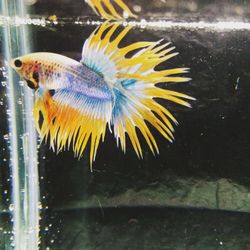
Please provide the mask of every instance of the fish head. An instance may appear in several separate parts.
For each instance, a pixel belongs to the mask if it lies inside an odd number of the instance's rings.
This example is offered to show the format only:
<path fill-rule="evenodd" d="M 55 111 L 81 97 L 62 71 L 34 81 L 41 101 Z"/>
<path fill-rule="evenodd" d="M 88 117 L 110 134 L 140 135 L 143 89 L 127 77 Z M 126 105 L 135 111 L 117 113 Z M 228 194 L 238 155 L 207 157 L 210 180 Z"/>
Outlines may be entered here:
<path fill-rule="evenodd" d="M 18 57 L 11 60 L 10 65 L 27 83 L 28 87 L 32 88 L 30 89 L 35 89 L 39 88 L 39 78 L 41 71 L 41 62 L 35 58 L 29 55 L 25 55 L 25 56 Z"/>

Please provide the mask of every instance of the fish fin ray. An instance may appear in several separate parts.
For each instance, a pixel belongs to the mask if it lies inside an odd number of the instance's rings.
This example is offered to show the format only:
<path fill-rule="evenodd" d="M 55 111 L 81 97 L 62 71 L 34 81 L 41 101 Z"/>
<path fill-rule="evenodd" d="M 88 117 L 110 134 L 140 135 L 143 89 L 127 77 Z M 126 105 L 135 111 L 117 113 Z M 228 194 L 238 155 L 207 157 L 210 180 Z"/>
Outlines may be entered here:
<path fill-rule="evenodd" d="M 110 0 L 85 0 L 97 15 L 101 16 L 102 18 L 112 20 L 123 19 L 127 17 L 136 17 L 136 15 L 132 13 L 132 12 L 125 2 L 122 0 L 114 0 L 114 4 L 115 3 L 118 8 L 119 6 L 120 11 L 123 11 L 123 13 L 119 13 L 119 11 Z"/>
<path fill-rule="evenodd" d="M 155 139 L 148 126 L 148 122 L 164 137 L 169 141 L 173 143 L 174 138 L 173 134 L 174 130 L 173 124 L 179 124 L 168 109 L 157 102 L 158 97 L 187 107 L 191 107 L 187 100 L 193 100 L 195 99 L 185 94 L 161 88 L 157 86 L 158 83 L 171 82 L 185 82 L 191 79 L 178 75 L 190 72 L 188 68 L 182 68 L 155 70 L 156 66 L 165 61 L 179 54 L 172 51 L 176 48 L 170 46 L 170 43 L 164 43 L 163 40 L 152 42 L 138 42 L 119 48 L 119 44 L 132 27 L 126 27 L 121 31 L 117 32 L 118 24 L 104 23 L 101 27 L 88 42 L 83 52 L 90 48 L 98 52 L 101 56 L 95 58 L 105 58 L 103 64 L 97 60 L 96 64 L 103 75 L 105 79 L 112 79 L 111 83 L 111 87 L 114 94 L 114 103 L 112 113 L 111 123 L 113 127 L 114 137 L 125 153 L 126 149 L 126 138 L 129 138 L 138 157 L 142 158 L 142 149 L 138 133 L 139 130 L 153 154 L 159 153 L 158 147 Z M 83 63 L 89 60 L 88 55 L 83 53 Z M 102 36 L 106 29 L 107 32 L 101 40 L 95 39 Z M 110 37 L 116 32 L 115 37 L 111 42 Z M 127 57 L 127 54 L 136 51 L 132 56 Z"/>
<path fill-rule="evenodd" d="M 90 141 L 90 166 L 92 171 L 92 164 L 95 159 L 97 150 L 101 140 L 105 135 L 107 123 L 109 123 L 112 110 L 112 99 L 103 100 L 91 97 L 84 96 L 79 97 L 79 93 L 75 93 L 65 89 L 55 90 L 55 93 L 52 98 L 46 90 L 42 96 L 37 96 L 34 107 L 33 112 L 37 130 L 40 135 L 41 139 L 46 139 L 50 138 L 50 145 L 55 152 L 59 152 L 68 148 L 72 145 L 73 150 L 76 156 L 81 157 L 89 141 Z M 39 116 L 41 111 L 43 115 L 43 123 L 41 127 L 39 124 Z"/>

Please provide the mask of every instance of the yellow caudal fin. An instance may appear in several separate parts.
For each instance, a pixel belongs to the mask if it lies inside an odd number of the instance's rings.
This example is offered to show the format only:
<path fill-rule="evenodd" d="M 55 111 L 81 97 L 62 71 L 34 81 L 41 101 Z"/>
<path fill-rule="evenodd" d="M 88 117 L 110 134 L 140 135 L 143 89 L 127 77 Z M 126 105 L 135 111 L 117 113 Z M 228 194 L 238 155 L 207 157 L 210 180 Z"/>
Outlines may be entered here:
<path fill-rule="evenodd" d="M 95 12 L 96 14 L 101 16 L 102 18 L 112 20 L 123 19 L 129 17 L 136 17 L 136 15 L 134 15 L 126 4 L 123 0 L 85 0 Z"/>
<path fill-rule="evenodd" d="M 174 132 L 173 124 L 177 124 L 176 120 L 167 107 L 163 106 L 156 101 L 157 97 L 187 107 L 191 107 L 187 100 L 194 100 L 194 98 L 178 92 L 161 88 L 155 85 L 158 83 L 166 83 L 173 82 L 177 83 L 190 81 L 190 78 L 182 76 L 190 70 L 187 68 L 181 68 L 165 69 L 157 71 L 155 67 L 161 63 L 179 54 L 172 51 L 176 48 L 170 46 L 170 43 L 164 43 L 162 40 L 154 42 L 140 41 L 120 48 L 119 44 L 130 30 L 131 26 L 124 27 L 123 29 L 118 31 L 119 24 L 114 24 L 106 22 L 96 29 L 85 43 L 83 49 L 82 62 L 101 73 L 110 85 L 114 93 L 115 101 L 112 112 L 112 123 L 115 137 L 117 140 L 117 144 L 120 144 L 123 151 L 126 151 L 126 133 L 130 139 L 138 157 L 142 157 L 142 151 L 141 144 L 138 138 L 137 129 L 141 132 L 151 150 L 154 154 L 159 152 L 157 144 L 147 124 L 149 123 L 167 139 L 171 142 L 174 140 L 173 132 Z M 134 55 L 128 57 L 129 53 Z"/>

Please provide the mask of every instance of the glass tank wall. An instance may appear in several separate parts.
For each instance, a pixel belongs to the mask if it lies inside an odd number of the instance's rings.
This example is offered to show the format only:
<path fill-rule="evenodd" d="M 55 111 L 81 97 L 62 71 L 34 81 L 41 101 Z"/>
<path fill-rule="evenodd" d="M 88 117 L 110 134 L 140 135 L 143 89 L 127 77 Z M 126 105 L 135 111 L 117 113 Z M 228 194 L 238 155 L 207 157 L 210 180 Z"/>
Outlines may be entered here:
<path fill-rule="evenodd" d="M 163 39 L 172 43 L 180 54 L 161 65 L 166 68 L 189 67 L 192 80 L 186 83 L 170 83 L 164 87 L 195 97 L 196 101 L 192 102 L 192 110 L 168 102 L 164 103 L 178 120 L 179 126 L 175 128 L 175 143 L 169 143 L 155 130 L 151 128 L 159 146 L 160 154 L 154 157 L 141 137 L 144 159 L 138 160 L 130 142 L 125 155 L 117 146 L 113 136 L 108 130 L 104 143 L 101 144 L 91 173 L 89 166 L 88 151 L 79 161 L 71 150 L 55 154 L 48 144 L 41 142 L 35 130 L 32 114 L 34 91 L 28 88 L 26 83 L 9 66 L 9 59 L 32 52 L 51 52 L 61 54 L 77 60 L 81 60 L 81 50 L 84 42 L 102 21 L 83 0 L 2 0 L 0 23 L 1 34 L 0 75 L 0 112 L 1 118 L 0 163 L 0 210 L 0 249 L 58 249 L 62 250 L 75 249 L 134 249 L 199 249 L 204 250 L 219 249 L 230 249 L 243 250 L 250 249 L 250 214 L 250 132 L 249 128 L 250 120 L 249 86 L 250 72 L 250 1 L 216 1 L 130 0 L 125 2 L 138 17 L 131 22 L 134 27 L 120 44 L 121 47 L 136 41 L 155 41 Z"/>

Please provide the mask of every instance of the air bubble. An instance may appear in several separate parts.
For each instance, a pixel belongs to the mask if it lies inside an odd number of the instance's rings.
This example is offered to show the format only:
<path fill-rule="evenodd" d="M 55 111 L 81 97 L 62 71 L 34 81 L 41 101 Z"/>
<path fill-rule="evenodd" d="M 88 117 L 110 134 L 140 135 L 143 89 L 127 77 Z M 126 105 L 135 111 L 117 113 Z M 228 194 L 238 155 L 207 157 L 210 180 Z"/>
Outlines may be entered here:
<path fill-rule="evenodd" d="M 145 19 L 141 19 L 140 24 L 141 29 L 142 28 L 146 28 L 147 24 L 147 21 Z"/>
<path fill-rule="evenodd" d="M 138 13 L 141 12 L 142 9 L 140 5 L 134 5 L 133 8 L 134 11 Z"/>
<path fill-rule="evenodd" d="M 38 205 L 38 209 L 42 209 L 42 205 L 39 201 Z"/>
<path fill-rule="evenodd" d="M 24 86 L 24 81 L 19 81 L 19 86 Z"/>
<path fill-rule="evenodd" d="M 9 206 L 9 210 L 10 212 L 14 211 L 14 204 L 10 204 Z"/>
<path fill-rule="evenodd" d="M 23 104 L 22 98 L 18 98 L 18 104 L 21 105 Z"/>
<path fill-rule="evenodd" d="M 4 140 L 9 140 L 9 134 L 6 134 L 3 136 Z"/>

